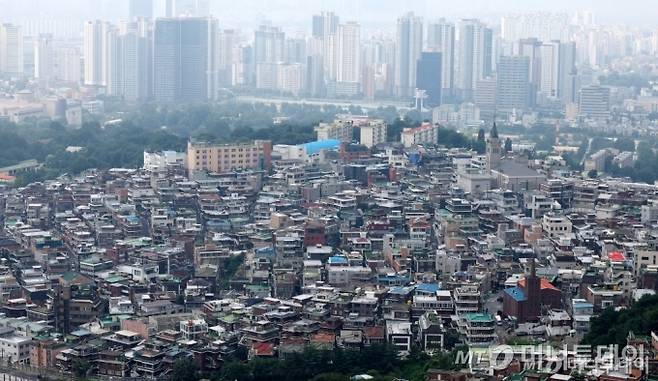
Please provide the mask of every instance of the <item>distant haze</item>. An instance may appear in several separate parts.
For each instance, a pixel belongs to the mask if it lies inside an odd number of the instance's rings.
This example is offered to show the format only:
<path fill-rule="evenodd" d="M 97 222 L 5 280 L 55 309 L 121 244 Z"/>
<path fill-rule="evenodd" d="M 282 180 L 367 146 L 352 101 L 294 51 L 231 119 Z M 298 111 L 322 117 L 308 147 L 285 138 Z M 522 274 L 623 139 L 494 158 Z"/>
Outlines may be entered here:
<path fill-rule="evenodd" d="M 585 10 L 593 12 L 598 23 L 607 24 L 625 24 L 652 28 L 658 26 L 656 11 L 657 2 L 652 0 L 451 0 L 240 0 L 210 0 L 212 14 L 218 18 L 223 27 L 251 29 L 266 19 L 288 31 L 304 31 L 310 28 L 310 15 L 323 10 L 334 10 L 342 19 L 359 21 L 365 28 L 373 30 L 392 30 L 398 16 L 407 11 L 414 11 L 426 19 L 472 17 L 479 17 L 486 21 L 497 21 L 501 15 L 518 12 L 540 11 L 567 12 L 571 13 Z M 47 17 L 73 19 L 89 19 L 96 18 L 110 20 L 126 18 L 128 0 L 0 0 L 1 20 L 6 21 L 36 17 Z M 164 14 L 164 0 L 154 0 L 155 16 Z"/>

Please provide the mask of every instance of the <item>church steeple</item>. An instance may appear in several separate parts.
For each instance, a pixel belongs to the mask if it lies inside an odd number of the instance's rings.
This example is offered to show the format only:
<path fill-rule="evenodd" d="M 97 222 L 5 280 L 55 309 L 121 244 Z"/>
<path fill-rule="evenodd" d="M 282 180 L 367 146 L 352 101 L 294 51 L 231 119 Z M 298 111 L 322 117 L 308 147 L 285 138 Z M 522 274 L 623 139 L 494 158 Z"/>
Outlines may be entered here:
<path fill-rule="evenodd" d="M 493 138 L 498 139 L 499 137 L 495 121 L 494 120 L 493 126 L 490 132 L 490 138 Z"/>
<path fill-rule="evenodd" d="M 486 161 L 487 171 L 489 174 L 493 170 L 498 168 L 500 164 L 502 154 L 501 153 L 501 146 L 497 129 L 495 121 L 494 122 L 492 128 L 490 131 L 489 138 L 487 139 L 486 150 Z"/>

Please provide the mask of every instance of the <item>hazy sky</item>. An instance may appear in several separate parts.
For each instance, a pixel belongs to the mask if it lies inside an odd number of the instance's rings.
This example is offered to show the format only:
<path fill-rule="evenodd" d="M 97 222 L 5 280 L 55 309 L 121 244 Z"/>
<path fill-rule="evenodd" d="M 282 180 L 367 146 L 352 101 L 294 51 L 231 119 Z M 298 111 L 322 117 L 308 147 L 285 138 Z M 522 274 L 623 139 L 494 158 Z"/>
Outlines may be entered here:
<path fill-rule="evenodd" d="M 591 10 L 595 15 L 597 22 L 608 24 L 618 23 L 648 27 L 658 27 L 658 0 L 394 0 L 210 0 L 212 12 L 224 27 L 252 28 L 264 20 L 271 20 L 273 24 L 282 26 L 289 31 L 309 29 L 311 14 L 324 10 L 333 10 L 344 20 L 355 20 L 361 22 L 364 28 L 392 28 L 397 17 L 407 11 L 415 11 L 426 19 L 470 17 L 479 17 L 489 21 L 496 20 L 502 15 L 515 12 L 540 11 L 565 11 L 570 13 L 581 10 Z M 23 18 L 30 15 L 39 14 L 46 17 L 87 19 L 92 18 L 101 18 L 112 20 L 125 17 L 128 0 L 0 0 L 0 19 Z M 164 0 L 155 0 L 156 15 L 164 9 Z"/>

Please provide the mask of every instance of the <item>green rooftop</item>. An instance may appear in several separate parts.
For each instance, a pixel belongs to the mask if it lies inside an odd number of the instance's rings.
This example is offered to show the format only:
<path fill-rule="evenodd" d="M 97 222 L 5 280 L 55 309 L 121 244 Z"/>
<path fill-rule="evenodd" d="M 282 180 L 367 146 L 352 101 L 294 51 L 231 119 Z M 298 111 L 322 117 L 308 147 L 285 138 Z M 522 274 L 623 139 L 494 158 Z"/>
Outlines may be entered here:
<path fill-rule="evenodd" d="M 469 313 L 465 315 L 466 319 L 470 322 L 483 322 L 481 323 L 489 322 L 493 322 L 493 319 L 491 315 L 486 313 Z"/>

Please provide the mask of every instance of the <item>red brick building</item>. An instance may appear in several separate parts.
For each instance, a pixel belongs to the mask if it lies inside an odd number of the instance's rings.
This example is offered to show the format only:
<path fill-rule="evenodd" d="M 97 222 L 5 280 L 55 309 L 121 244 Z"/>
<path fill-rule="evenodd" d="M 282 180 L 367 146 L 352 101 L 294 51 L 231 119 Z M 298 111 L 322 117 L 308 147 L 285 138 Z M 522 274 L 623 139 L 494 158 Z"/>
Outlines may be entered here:
<path fill-rule="evenodd" d="M 533 262 L 530 275 L 520 280 L 516 287 L 512 287 L 505 290 L 503 294 L 503 313 L 508 316 L 517 318 L 518 322 L 537 321 L 541 316 L 541 307 L 545 306 L 552 309 L 562 309 L 562 298 L 561 291 L 550 283 L 548 280 L 536 276 L 534 264 Z"/>

